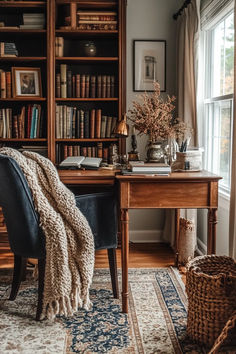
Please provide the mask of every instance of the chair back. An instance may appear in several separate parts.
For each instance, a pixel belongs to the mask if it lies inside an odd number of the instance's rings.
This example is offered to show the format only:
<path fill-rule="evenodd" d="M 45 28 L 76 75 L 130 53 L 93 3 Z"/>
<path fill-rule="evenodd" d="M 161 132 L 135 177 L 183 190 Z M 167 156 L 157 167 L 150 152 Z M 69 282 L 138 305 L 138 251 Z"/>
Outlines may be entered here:
<path fill-rule="evenodd" d="M 40 227 L 39 226 L 39 218 L 35 210 L 31 192 L 24 175 L 21 169 L 15 160 L 10 157 L 0 154 L 0 205 L 3 209 L 3 213 L 6 224 L 10 246 L 13 253 L 22 257 L 41 258 L 45 256 L 45 245 L 44 236 Z"/>

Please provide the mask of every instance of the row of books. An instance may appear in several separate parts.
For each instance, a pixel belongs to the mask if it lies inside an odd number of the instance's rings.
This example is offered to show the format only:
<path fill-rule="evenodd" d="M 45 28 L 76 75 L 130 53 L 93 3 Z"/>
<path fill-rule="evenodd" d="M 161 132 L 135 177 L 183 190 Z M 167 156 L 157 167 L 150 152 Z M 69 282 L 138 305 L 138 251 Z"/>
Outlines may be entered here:
<path fill-rule="evenodd" d="M 9 71 L 5 71 L 1 69 L 0 70 L 0 98 L 11 98 L 12 96 L 12 73 Z"/>
<path fill-rule="evenodd" d="M 43 13 L 23 13 L 23 24 L 19 26 L 21 30 L 22 29 L 44 29 L 45 27 L 45 14 Z"/>
<path fill-rule="evenodd" d="M 66 64 L 60 64 L 60 73 L 56 73 L 56 97 L 59 98 L 97 98 L 106 98 L 115 97 L 115 75 L 99 75 L 73 74 L 71 70 L 68 70 Z"/>
<path fill-rule="evenodd" d="M 70 156 L 75 156 L 94 157 L 98 157 L 103 159 L 103 162 L 110 163 L 112 163 L 112 156 L 115 144 L 111 144 L 108 146 L 104 146 L 102 142 L 98 142 L 96 145 L 90 146 L 77 145 L 57 144 L 57 162 L 59 163 L 65 159 Z"/>
<path fill-rule="evenodd" d="M 82 10 L 77 12 L 78 20 L 78 29 L 87 30 L 116 30 L 117 28 L 117 13 L 112 11 L 82 11 Z"/>
<path fill-rule="evenodd" d="M 18 56 L 18 49 L 17 51 L 15 43 L 11 42 L 0 42 L 0 57 L 14 57 Z"/>
<path fill-rule="evenodd" d="M 43 116 L 42 110 L 40 105 L 36 104 L 32 105 L 30 104 L 21 108 L 21 112 L 18 114 L 13 114 L 12 108 L 6 108 L 0 109 L 0 138 L 8 138 L 6 139 L 15 138 L 21 139 L 28 138 L 32 139 L 39 138 L 43 137 L 43 131 L 44 127 Z"/>
<path fill-rule="evenodd" d="M 56 138 L 92 138 L 90 139 L 99 138 L 109 138 L 113 137 L 113 133 L 117 123 L 117 117 L 104 115 L 101 109 L 84 110 L 74 107 L 63 105 L 56 105 Z"/>

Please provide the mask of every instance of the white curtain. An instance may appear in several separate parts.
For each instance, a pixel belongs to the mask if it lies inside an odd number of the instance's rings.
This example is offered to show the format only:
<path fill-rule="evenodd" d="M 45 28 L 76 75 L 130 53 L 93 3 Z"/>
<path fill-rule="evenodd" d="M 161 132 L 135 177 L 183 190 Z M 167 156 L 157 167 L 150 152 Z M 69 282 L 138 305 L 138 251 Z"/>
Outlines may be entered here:
<path fill-rule="evenodd" d="M 236 94 L 235 96 L 236 90 L 236 30 L 235 32 L 235 36 L 234 57 L 234 104 L 233 102 L 234 110 L 234 114 L 233 137 L 232 158 L 232 162 L 231 185 L 230 208 L 229 233 L 229 254 L 232 258 L 236 259 L 236 188 L 235 184 L 236 178 Z M 236 11 L 234 11 L 234 23 L 236 24 Z M 235 10 L 236 8 L 236 0 L 235 2 Z M 236 29 L 236 25 L 234 26 Z"/>
<path fill-rule="evenodd" d="M 198 146 L 197 114 L 197 101 L 196 97 L 197 87 L 197 70 L 199 33 L 200 13 L 200 0 L 192 0 L 190 4 L 185 8 L 177 20 L 177 95 L 178 117 L 182 120 L 187 123 L 188 127 L 192 127 L 193 131 L 190 145 L 194 146 Z M 173 211 L 167 210 L 164 230 L 163 234 L 163 238 L 174 246 L 174 223 L 175 217 Z M 189 209 L 180 211 L 180 216 L 189 219 L 194 220 L 196 225 L 197 210 Z"/>

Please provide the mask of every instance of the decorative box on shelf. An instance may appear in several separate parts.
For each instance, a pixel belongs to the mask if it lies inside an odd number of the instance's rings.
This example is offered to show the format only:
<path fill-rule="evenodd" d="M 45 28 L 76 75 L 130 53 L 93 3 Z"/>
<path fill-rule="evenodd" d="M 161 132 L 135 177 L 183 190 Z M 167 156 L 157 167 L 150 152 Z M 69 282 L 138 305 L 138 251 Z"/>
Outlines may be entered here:
<path fill-rule="evenodd" d="M 202 155 L 203 149 L 200 149 L 196 150 L 189 150 L 185 152 L 176 152 L 176 162 L 175 160 L 171 167 L 173 171 L 184 171 L 188 170 L 193 171 L 201 171 L 202 169 Z"/>

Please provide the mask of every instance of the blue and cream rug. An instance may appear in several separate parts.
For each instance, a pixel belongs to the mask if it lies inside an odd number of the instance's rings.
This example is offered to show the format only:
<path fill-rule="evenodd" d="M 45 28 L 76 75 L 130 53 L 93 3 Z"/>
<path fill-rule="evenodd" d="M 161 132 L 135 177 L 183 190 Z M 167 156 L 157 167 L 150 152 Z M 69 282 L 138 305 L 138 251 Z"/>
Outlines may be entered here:
<path fill-rule="evenodd" d="M 36 310 L 37 289 L 35 281 L 29 279 L 23 284 L 15 301 L 11 302 L 7 300 L 10 288 L 9 281 L 9 274 L 0 271 L 0 353 L 41 353 L 53 353 L 57 354 L 68 353 L 173 353 L 204 353 L 203 349 L 191 343 L 186 337 L 186 298 L 183 285 L 177 273 L 171 268 L 163 269 L 138 269 L 129 271 L 129 283 L 130 291 L 128 315 L 122 314 L 120 300 L 114 300 L 111 291 L 109 270 L 96 270 L 90 296 L 94 304 L 92 312 L 81 310 L 72 318 L 68 319 L 61 317 L 52 323 L 48 321 L 36 322 L 34 318 Z"/>

